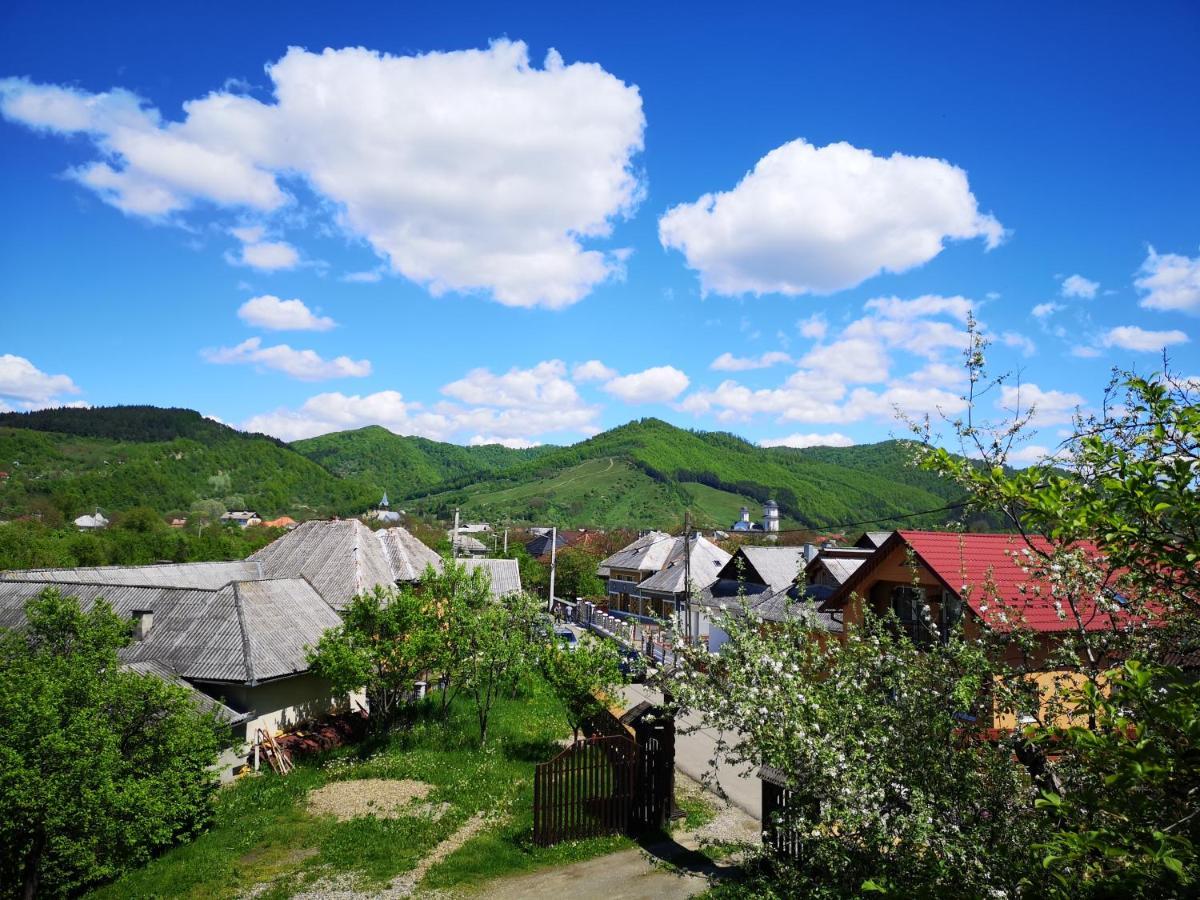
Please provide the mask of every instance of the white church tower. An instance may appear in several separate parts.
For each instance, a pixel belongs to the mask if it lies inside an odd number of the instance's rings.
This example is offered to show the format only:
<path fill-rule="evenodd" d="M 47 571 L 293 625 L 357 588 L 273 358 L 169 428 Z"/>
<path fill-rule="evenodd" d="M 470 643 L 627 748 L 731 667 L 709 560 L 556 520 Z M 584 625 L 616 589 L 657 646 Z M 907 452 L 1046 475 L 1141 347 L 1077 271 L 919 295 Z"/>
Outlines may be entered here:
<path fill-rule="evenodd" d="M 780 514 L 778 504 L 772 499 L 770 499 L 763 504 L 763 530 L 767 532 L 778 532 L 780 529 Z"/>

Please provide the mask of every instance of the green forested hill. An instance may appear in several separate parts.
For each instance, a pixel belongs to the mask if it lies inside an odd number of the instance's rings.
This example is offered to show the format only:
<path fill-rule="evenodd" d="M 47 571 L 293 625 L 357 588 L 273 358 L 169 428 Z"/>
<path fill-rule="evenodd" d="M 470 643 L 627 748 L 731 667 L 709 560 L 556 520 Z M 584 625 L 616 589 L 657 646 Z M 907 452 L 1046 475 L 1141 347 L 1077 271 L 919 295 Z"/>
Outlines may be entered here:
<path fill-rule="evenodd" d="M 463 481 L 487 478 L 536 458 L 555 448 L 512 449 L 496 444 L 470 447 L 433 441 L 425 438 L 400 436 L 380 426 L 367 427 L 298 441 L 291 445 L 295 450 L 339 476 L 359 478 L 388 490 L 392 496 L 409 496 L 449 481 Z"/>
<path fill-rule="evenodd" d="M 216 499 L 228 507 L 247 505 L 266 515 L 288 514 L 297 518 L 361 513 L 386 490 L 394 504 L 416 512 L 448 517 L 457 505 L 468 517 L 577 526 L 673 527 L 689 512 L 697 523 L 727 527 L 745 504 L 757 520 L 763 499 L 776 499 L 787 525 L 823 528 L 870 519 L 886 524 L 939 525 L 951 517 L 942 511 L 910 519 L 912 513 L 940 509 L 959 498 L 954 486 L 909 465 L 910 446 L 900 440 L 845 448 L 763 449 L 731 434 L 682 430 L 654 418 L 632 422 L 571 446 L 513 450 L 498 446 L 466 447 L 395 434 L 376 426 L 285 444 L 269 437 L 240 432 L 190 411 L 149 407 L 114 407 L 0 415 L 0 470 L 11 474 L 0 486 L 0 519 L 40 509 L 55 510 L 68 519 L 97 506 L 110 513 L 145 505 L 164 513 L 187 510 L 199 500 Z"/>
<path fill-rule="evenodd" d="M 149 407 L 115 407 L 0 414 L 0 469 L 10 475 L 0 483 L 0 519 L 38 511 L 56 511 L 68 520 L 97 506 L 110 513 L 145 505 L 163 513 L 188 510 L 197 500 L 216 499 L 228 507 L 245 505 L 265 515 L 290 514 L 297 517 L 359 513 L 378 498 L 377 486 L 354 479 L 340 478 L 271 437 L 240 432 L 187 410 L 166 410 Z"/>
<path fill-rule="evenodd" d="M 469 515 L 572 524 L 648 526 L 681 521 L 685 508 L 706 524 L 728 525 L 737 508 L 746 503 L 757 519 L 761 502 L 771 497 L 780 504 L 785 519 L 793 525 L 823 527 L 867 519 L 882 519 L 881 525 L 918 511 L 938 509 L 958 499 L 957 489 L 936 476 L 911 468 L 909 446 L 900 440 L 848 448 L 764 449 L 728 433 L 685 431 L 653 418 L 621 426 L 569 447 L 554 449 L 486 480 L 452 482 L 410 499 L 408 506 L 440 514 L 457 505 Z M 906 520 L 911 525 L 940 525 L 950 517 L 943 512 Z"/>

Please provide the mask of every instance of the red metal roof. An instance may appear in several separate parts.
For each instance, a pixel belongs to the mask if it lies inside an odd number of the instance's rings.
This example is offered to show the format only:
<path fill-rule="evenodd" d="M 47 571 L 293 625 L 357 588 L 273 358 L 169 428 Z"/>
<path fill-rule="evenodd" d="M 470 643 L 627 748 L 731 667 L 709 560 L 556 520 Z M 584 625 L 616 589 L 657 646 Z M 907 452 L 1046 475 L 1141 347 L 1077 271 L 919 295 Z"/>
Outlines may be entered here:
<path fill-rule="evenodd" d="M 1034 631 L 1051 632 L 1075 630 L 1077 626 L 1068 606 L 1064 602 L 1065 619 L 1059 615 L 1049 582 L 1035 574 L 1040 559 L 1031 550 L 1050 550 L 1051 543 L 1039 536 L 1031 536 L 1028 543 L 1020 535 L 902 531 L 897 536 L 911 547 L 921 563 L 952 591 L 963 597 L 974 613 L 992 628 L 1004 631 L 1021 624 Z M 1076 598 L 1081 620 L 1089 632 L 1113 628 L 1113 616 L 1098 607 L 1094 598 Z M 1084 552 L 1099 556 L 1098 551 L 1090 545 L 1080 545 Z M 883 554 L 895 546 L 893 539 L 876 552 Z M 1131 618 L 1117 614 L 1117 618 L 1127 621 Z"/>

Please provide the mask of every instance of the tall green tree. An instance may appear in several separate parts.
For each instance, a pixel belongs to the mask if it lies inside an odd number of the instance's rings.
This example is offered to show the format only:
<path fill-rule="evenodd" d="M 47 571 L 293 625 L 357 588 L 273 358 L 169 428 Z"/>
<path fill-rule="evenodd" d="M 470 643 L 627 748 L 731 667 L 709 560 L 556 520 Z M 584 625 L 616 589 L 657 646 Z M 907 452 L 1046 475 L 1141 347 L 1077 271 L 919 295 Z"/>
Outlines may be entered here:
<path fill-rule="evenodd" d="M 428 602 L 412 587 L 386 589 L 378 587 L 354 597 L 343 613 L 343 625 L 326 632 L 308 656 L 312 671 L 330 682 L 335 691 L 348 693 L 364 689 L 370 706 L 370 721 L 374 729 L 383 731 L 390 728 L 401 708 L 413 691 L 415 683 L 430 665 L 433 658 L 434 630 Z"/>
<path fill-rule="evenodd" d="M 217 778 L 214 767 L 222 738 L 229 734 L 212 715 L 200 712 L 182 688 L 120 668 L 117 651 L 130 640 L 130 625 L 102 601 L 85 613 L 76 600 L 49 589 L 26 604 L 27 627 L 0 632 L 0 846 L 0 883 L 11 896 L 69 896 L 142 864 L 163 848 L 194 835 L 206 825 Z"/>
<path fill-rule="evenodd" d="M 425 600 L 429 618 L 429 665 L 440 686 L 439 695 L 440 714 L 445 718 L 453 701 L 462 689 L 467 668 L 467 655 L 472 632 L 472 621 L 491 601 L 491 592 L 487 574 L 483 569 L 469 570 L 463 565 L 447 560 L 441 573 L 428 566 L 421 580 L 420 593 Z"/>
<path fill-rule="evenodd" d="M 478 724 L 481 744 L 486 743 L 491 712 L 496 701 L 514 688 L 522 675 L 535 663 L 534 624 L 542 606 L 537 599 L 522 593 L 503 597 L 487 604 L 464 618 L 463 671 L 464 691 L 472 702 Z"/>
<path fill-rule="evenodd" d="M 542 674 L 564 706 L 575 740 L 588 719 L 602 712 L 605 707 L 604 697 L 618 699 L 618 691 L 624 680 L 620 670 L 620 657 L 614 642 L 585 636 L 574 651 L 557 643 L 542 654 Z"/>

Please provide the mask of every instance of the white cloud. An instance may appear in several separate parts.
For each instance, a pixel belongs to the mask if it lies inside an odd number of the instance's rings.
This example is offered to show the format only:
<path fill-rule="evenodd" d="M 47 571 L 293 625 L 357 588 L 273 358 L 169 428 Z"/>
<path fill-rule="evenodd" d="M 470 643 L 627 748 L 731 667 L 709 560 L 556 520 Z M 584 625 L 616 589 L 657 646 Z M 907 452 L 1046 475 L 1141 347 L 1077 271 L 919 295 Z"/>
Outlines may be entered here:
<path fill-rule="evenodd" d="M 887 380 L 890 361 L 887 352 L 874 336 L 846 338 L 815 348 L 799 360 L 799 364 L 829 377 L 848 383 L 872 383 Z"/>
<path fill-rule="evenodd" d="M 1140 301 L 1141 306 L 1149 309 L 1200 313 L 1200 256 L 1193 258 L 1177 254 L 1158 254 L 1151 246 L 1134 285 L 1144 295 Z"/>
<path fill-rule="evenodd" d="M 838 432 L 833 432 L 828 434 L 812 433 L 805 434 L 797 433 L 774 439 L 765 439 L 759 442 L 760 446 L 765 448 L 776 447 L 803 448 L 818 446 L 839 447 L 853 446 L 856 442 L 851 438 Z"/>
<path fill-rule="evenodd" d="M 1036 305 L 1032 308 L 1031 312 L 1034 317 L 1040 319 L 1045 319 L 1063 308 L 1063 305 L 1053 302 L 1045 302 Z"/>
<path fill-rule="evenodd" d="M 328 361 L 311 349 L 297 350 L 285 344 L 263 347 L 261 338 L 252 337 L 234 347 L 203 351 L 202 356 L 207 362 L 219 364 L 253 364 L 279 371 L 299 380 L 313 381 L 344 377 L 365 377 L 371 373 L 372 367 L 369 360 L 354 360 L 346 356 L 340 356 Z"/>
<path fill-rule="evenodd" d="M 1094 298 L 1100 286 L 1098 282 L 1089 280 L 1078 274 L 1074 274 L 1064 279 L 1061 286 L 1061 294 L 1065 297 L 1075 297 L 1087 299 Z"/>
<path fill-rule="evenodd" d="M 541 446 L 542 442 L 529 440 L 522 438 L 510 437 L 506 438 L 493 435 L 474 435 L 466 442 L 471 446 L 480 446 L 497 444 L 512 449 L 524 449 Z"/>
<path fill-rule="evenodd" d="M 822 340 L 826 335 L 828 328 L 828 324 L 823 314 L 816 313 L 806 319 L 801 320 L 797 322 L 797 327 L 801 335 L 805 337 L 818 340 Z"/>
<path fill-rule="evenodd" d="M 1158 351 L 1170 345 L 1185 343 L 1189 341 L 1187 334 L 1180 330 L 1155 331 L 1143 329 L 1137 326 L 1119 326 L 1111 329 L 1103 335 L 1100 342 L 1107 347 L 1116 347 L 1128 350 L 1150 352 Z"/>
<path fill-rule="evenodd" d="M 1069 422 L 1075 410 L 1085 405 L 1085 399 L 1079 394 L 1054 390 L 1042 390 L 1035 382 L 1019 385 L 1002 385 L 1000 397 L 996 401 L 997 407 L 1012 415 L 1028 413 L 1031 408 L 1034 412 L 1031 423 L 1034 427 L 1038 427 Z"/>
<path fill-rule="evenodd" d="M 498 39 L 486 49 L 394 56 L 356 47 L 312 53 L 295 47 L 266 69 L 273 83 L 273 102 L 220 90 L 184 103 L 185 119 L 172 123 L 127 90 L 96 94 L 19 79 L 0 80 L 0 113 L 11 120 L 59 134 L 86 134 L 101 157 L 71 174 L 127 214 L 164 218 L 206 203 L 267 213 L 295 200 L 281 189 L 278 179 L 297 177 L 338 212 L 336 221 L 345 231 L 365 239 L 394 270 L 436 293 L 483 291 L 507 305 L 561 307 L 578 301 L 599 283 L 622 274 L 622 252 L 585 249 L 584 241 L 610 236 L 613 220 L 633 212 L 644 191 L 631 160 L 642 148 L 645 123 L 639 91 L 591 63 L 567 64 L 552 50 L 541 69 L 531 66 L 526 44 Z M 246 249 L 248 264 L 283 260 L 283 250 Z"/>
<path fill-rule="evenodd" d="M 377 283 L 382 280 L 383 274 L 380 270 L 376 269 L 360 271 L 347 273 L 341 277 L 341 281 L 349 283 Z"/>
<path fill-rule="evenodd" d="M 18 401 L 22 408 L 49 405 L 58 395 L 81 393 L 70 377 L 64 374 L 51 375 L 40 370 L 26 358 L 10 354 L 0 354 L 0 397 Z"/>
<path fill-rule="evenodd" d="M 791 374 L 781 387 L 772 389 L 751 389 L 733 380 L 726 380 L 712 390 L 699 390 L 687 396 L 680 405 L 683 410 L 699 415 L 712 414 L 721 423 L 741 422 L 761 414 L 771 415 L 781 422 L 835 422 L 846 421 L 839 401 L 845 396 L 846 388 L 834 379 L 802 371 Z"/>
<path fill-rule="evenodd" d="M 870 299 L 864 305 L 865 309 L 877 313 L 884 318 L 893 320 L 908 321 L 933 315 L 947 315 L 965 324 L 974 307 L 973 300 L 960 296 L 923 295 L 911 300 L 904 300 L 895 296 Z"/>
<path fill-rule="evenodd" d="M 797 139 L 770 152 L 731 191 L 705 194 L 695 202 L 674 206 L 658 222 L 662 246 L 681 250 L 689 266 L 699 272 L 703 291 L 731 295 L 779 292 L 784 294 L 829 293 L 854 286 L 883 271 L 902 272 L 930 261 L 942 251 L 945 241 L 982 237 L 990 249 L 1002 240 L 1005 231 L 996 219 L 980 212 L 964 171 L 942 160 L 897 154 L 884 158 L 842 142 L 819 148 Z"/>
<path fill-rule="evenodd" d="M 566 366 L 561 360 L 548 360 L 527 369 L 513 368 L 506 373 L 497 375 L 485 368 L 473 369 L 462 378 L 446 385 L 441 389 L 443 394 L 469 404 L 521 409 L 568 409 L 580 405 L 581 399 L 574 385 L 566 379 Z"/>
<path fill-rule="evenodd" d="M 1033 355 L 1036 351 L 1036 345 L 1030 338 L 1017 332 L 1010 332 L 1002 332 L 999 336 L 1000 342 L 1006 346 L 1013 347 L 1019 350 L 1026 356 Z"/>
<path fill-rule="evenodd" d="M 757 357 L 744 358 L 735 356 L 728 352 L 723 353 L 710 364 L 710 368 L 717 371 L 741 371 L 768 368 L 780 364 L 791 362 L 789 354 L 779 351 L 772 351 L 764 353 Z"/>
<path fill-rule="evenodd" d="M 617 376 L 617 371 L 605 365 L 599 360 L 593 359 L 574 366 L 572 370 L 572 378 L 578 382 L 605 381 Z"/>
<path fill-rule="evenodd" d="M 294 247 L 285 241 L 263 241 L 243 245 L 238 256 L 229 256 L 231 262 L 264 271 L 272 271 L 292 269 L 300 264 L 300 254 Z"/>
<path fill-rule="evenodd" d="M 1095 358 L 1101 355 L 1101 351 L 1093 347 L 1086 345 L 1076 345 L 1071 348 L 1071 355 L 1078 358 Z"/>
<path fill-rule="evenodd" d="M 671 366 L 657 366 L 640 372 L 614 378 L 604 384 L 603 390 L 631 404 L 642 403 L 664 403 L 674 399 L 687 388 L 690 382 L 686 374 Z"/>
<path fill-rule="evenodd" d="M 292 330 L 323 331 L 333 328 L 336 324 L 332 318 L 316 315 L 299 299 L 284 300 L 272 295 L 259 295 L 248 300 L 238 309 L 238 316 L 247 324 L 271 330 Z"/>

